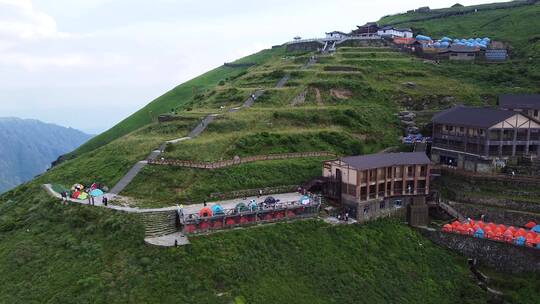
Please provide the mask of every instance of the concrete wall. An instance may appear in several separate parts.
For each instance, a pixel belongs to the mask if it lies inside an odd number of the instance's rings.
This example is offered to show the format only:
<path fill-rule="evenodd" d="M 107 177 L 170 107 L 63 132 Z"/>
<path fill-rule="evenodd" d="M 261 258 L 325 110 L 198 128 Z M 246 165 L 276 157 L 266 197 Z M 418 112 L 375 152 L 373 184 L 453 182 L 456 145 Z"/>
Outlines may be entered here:
<path fill-rule="evenodd" d="M 475 238 L 468 236 L 423 229 L 417 229 L 420 233 L 433 242 L 439 245 L 457 252 L 470 258 L 476 258 L 483 264 L 503 272 L 515 273 L 530 272 L 540 272 L 540 250 L 538 249 L 516 246 L 509 244 L 483 239 Z"/>
<path fill-rule="evenodd" d="M 288 52 L 301 51 L 315 51 L 324 47 L 324 45 L 319 42 L 313 41 L 309 42 L 291 44 L 287 45 L 286 51 Z"/>

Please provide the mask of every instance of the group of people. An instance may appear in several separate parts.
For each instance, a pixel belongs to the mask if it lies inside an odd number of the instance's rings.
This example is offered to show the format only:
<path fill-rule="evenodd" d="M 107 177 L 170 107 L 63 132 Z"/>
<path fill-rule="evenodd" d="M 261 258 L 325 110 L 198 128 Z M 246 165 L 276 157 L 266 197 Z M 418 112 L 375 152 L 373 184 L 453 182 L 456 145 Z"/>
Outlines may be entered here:
<path fill-rule="evenodd" d="M 69 193 L 66 191 L 64 191 L 60 193 L 61 197 L 61 200 L 63 204 L 67 205 L 69 201 Z M 95 205 L 95 197 L 91 195 L 88 195 L 87 199 L 88 201 L 88 205 L 96 206 Z M 104 195 L 103 197 L 102 195 L 102 203 L 104 206 L 108 206 L 108 197 Z"/>
<path fill-rule="evenodd" d="M 344 210 L 339 213 L 338 213 L 337 217 L 338 221 L 342 221 L 347 222 L 349 221 L 349 214 L 348 210 Z"/>

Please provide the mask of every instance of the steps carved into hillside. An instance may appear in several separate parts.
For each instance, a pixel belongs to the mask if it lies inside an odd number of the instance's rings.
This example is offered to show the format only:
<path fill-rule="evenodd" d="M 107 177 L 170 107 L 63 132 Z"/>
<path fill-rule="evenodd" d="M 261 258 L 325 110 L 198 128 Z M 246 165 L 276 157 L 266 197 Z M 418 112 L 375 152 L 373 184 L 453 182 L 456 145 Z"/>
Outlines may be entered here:
<path fill-rule="evenodd" d="M 177 227 L 176 222 L 177 215 L 176 210 L 166 210 L 164 211 L 156 211 L 140 213 L 141 219 L 145 227 L 145 238 L 152 238 L 159 237 L 167 235 L 172 234 L 179 231 Z"/>

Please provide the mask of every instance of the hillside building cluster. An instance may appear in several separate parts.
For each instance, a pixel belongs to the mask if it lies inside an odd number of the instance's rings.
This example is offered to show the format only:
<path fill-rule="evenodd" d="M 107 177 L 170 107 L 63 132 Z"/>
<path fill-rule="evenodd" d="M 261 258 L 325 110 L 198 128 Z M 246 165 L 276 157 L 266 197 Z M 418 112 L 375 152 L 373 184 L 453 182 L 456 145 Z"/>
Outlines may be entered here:
<path fill-rule="evenodd" d="M 303 39 L 298 36 L 294 38 L 294 41 L 287 43 L 287 49 L 291 51 L 306 50 L 333 51 L 340 45 L 349 45 L 343 43 L 353 41 L 357 43 L 362 40 L 371 41 L 380 41 L 380 43 L 394 47 L 400 50 L 414 55 L 420 57 L 433 60 L 446 60 L 469 61 L 482 60 L 495 62 L 498 61 L 505 61 L 508 57 L 507 47 L 502 43 L 497 41 L 493 41 L 487 37 L 467 38 L 454 38 L 444 37 L 440 39 L 436 39 L 423 35 L 418 35 L 414 36 L 413 30 L 409 28 L 401 28 L 388 25 L 381 26 L 374 22 L 369 22 L 348 33 L 338 31 L 334 31 L 326 33 L 325 38 Z"/>

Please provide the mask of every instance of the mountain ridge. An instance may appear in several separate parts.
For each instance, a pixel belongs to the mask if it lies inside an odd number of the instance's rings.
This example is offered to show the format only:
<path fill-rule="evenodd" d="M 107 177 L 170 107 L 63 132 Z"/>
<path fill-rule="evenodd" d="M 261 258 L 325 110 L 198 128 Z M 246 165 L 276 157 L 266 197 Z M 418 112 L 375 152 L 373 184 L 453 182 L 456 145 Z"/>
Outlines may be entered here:
<path fill-rule="evenodd" d="M 45 172 L 48 168 L 51 162 L 55 160 L 59 155 L 71 151 L 90 138 L 91 136 L 73 128 L 62 127 L 56 124 L 42 122 L 36 119 L 25 119 L 13 117 L 0 117 L 0 142 L 2 142 L 0 149 L 1 160 L 0 161 L 0 193 L 18 185 L 31 179 L 36 175 Z"/>

